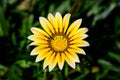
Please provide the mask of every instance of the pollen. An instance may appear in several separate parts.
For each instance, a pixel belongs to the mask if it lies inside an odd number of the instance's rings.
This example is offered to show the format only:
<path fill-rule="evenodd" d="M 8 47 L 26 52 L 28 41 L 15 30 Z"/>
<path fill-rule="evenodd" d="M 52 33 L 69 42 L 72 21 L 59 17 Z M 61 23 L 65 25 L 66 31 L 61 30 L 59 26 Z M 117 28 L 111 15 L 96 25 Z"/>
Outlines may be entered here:
<path fill-rule="evenodd" d="M 51 40 L 51 44 L 52 48 L 56 51 L 64 51 L 67 47 L 68 43 L 67 45 L 67 39 L 63 36 L 55 36 L 53 40 Z"/>

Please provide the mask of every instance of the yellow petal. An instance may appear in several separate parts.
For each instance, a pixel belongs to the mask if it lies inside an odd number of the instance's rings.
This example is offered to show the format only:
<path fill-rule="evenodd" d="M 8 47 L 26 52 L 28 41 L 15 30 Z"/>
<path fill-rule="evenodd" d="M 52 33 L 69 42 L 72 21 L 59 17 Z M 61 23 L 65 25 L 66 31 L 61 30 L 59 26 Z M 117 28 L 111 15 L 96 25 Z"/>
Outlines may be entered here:
<path fill-rule="evenodd" d="M 70 40 L 74 40 L 80 38 L 78 39 L 82 39 L 80 40 L 87 38 L 89 36 L 86 34 L 77 34 L 75 35 L 71 37 L 70 36 Z"/>
<path fill-rule="evenodd" d="M 39 50 L 42 48 L 37 47 L 35 48 L 31 51 L 30 55 L 35 55 L 39 54 Z"/>
<path fill-rule="evenodd" d="M 38 62 L 44 59 L 48 54 L 47 53 L 49 52 L 50 48 L 46 48 L 39 50 L 39 52 L 35 62 Z"/>
<path fill-rule="evenodd" d="M 49 37 L 47 33 L 41 29 L 33 27 L 32 26 L 31 30 L 33 33 L 33 34 L 41 36 L 45 36 Z"/>
<path fill-rule="evenodd" d="M 83 40 L 79 41 L 81 42 L 70 43 L 70 47 L 75 47 L 73 48 L 78 47 L 83 47 L 90 46 L 88 42 Z"/>
<path fill-rule="evenodd" d="M 65 52 L 64 54 L 62 54 L 66 61 L 69 65 L 70 66 L 74 69 L 75 69 L 75 61 L 70 59 L 66 54 Z"/>
<path fill-rule="evenodd" d="M 51 71 L 51 68 L 52 64 L 50 64 L 54 62 L 52 62 L 55 55 L 55 53 L 52 53 L 50 58 L 49 59 L 48 63 L 49 67 L 49 71 Z"/>
<path fill-rule="evenodd" d="M 86 55 L 85 51 L 83 49 L 79 48 L 78 48 L 76 52 L 80 54 L 82 54 Z"/>
<path fill-rule="evenodd" d="M 33 41 L 40 42 L 47 42 L 48 38 L 47 38 L 43 36 L 30 35 L 29 37 L 28 35 L 28 39 Z"/>
<path fill-rule="evenodd" d="M 42 60 L 46 57 L 47 57 L 48 53 L 44 54 L 39 54 L 37 57 L 35 62 L 38 62 Z"/>
<path fill-rule="evenodd" d="M 71 14 L 69 13 L 65 15 L 63 19 L 63 23 L 64 33 L 65 33 L 68 27 Z"/>
<path fill-rule="evenodd" d="M 78 55 L 77 55 L 75 50 L 70 48 L 68 48 L 68 51 L 71 56 L 75 59 L 75 61 L 79 63 L 80 61 Z"/>
<path fill-rule="evenodd" d="M 54 30 L 51 24 L 47 19 L 43 17 L 39 17 L 39 19 L 40 23 L 45 31 L 46 31 L 51 37 L 53 32 L 54 34 Z"/>
<path fill-rule="evenodd" d="M 82 49 L 77 47 L 75 48 L 70 47 L 73 49 L 74 49 L 75 52 L 79 54 L 82 54 L 86 55 L 85 51 Z"/>
<path fill-rule="evenodd" d="M 82 35 L 80 39 L 80 37 L 75 38 L 71 40 L 70 39 L 70 44 L 75 43 L 82 43 L 86 42 L 86 41 L 82 39 Z M 84 36 L 83 35 L 83 37 L 84 37 Z M 85 35 L 85 37 L 86 37 L 86 36 Z M 88 42 L 87 41 L 87 43 L 88 43 Z"/>
<path fill-rule="evenodd" d="M 49 54 L 46 58 L 43 64 L 43 69 L 44 69 L 49 65 L 49 61 L 53 53 L 54 52 L 50 51 L 47 53 Z"/>
<path fill-rule="evenodd" d="M 56 57 L 56 53 L 53 53 L 50 59 L 49 60 L 49 71 L 53 71 L 52 70 L 55 66 L 57 64 Z"/>
<path fill-rule="evenodd" d="M 59 56 L 58 61 L 58 65 L 60 70 L 62 70 L 62 69 L 64 65 L 64 58 L 63 54 L 65 53 L 58 53 L 58 58 Z"/>
<path fill-rule="evenodd" d="M 58 31 L 62 32 L 63 27 L 62 24 L 62 17 L 60 13 L 58 11 L 55 15 L 55 18 L 57 22 L 58 26 Z"/>
<path fill-rule="evenodd" d="M 40 53 L 41 49 L 45 48 L 46 46 L 45 45 L 41 45 L 41 46 L 36 47 L 31 51 L 30 55 L 38 55 Z"/>
<path fill-rule="evenodd" d="M 69 37 L 73 36 L 74 34 L 79 28 L 82 22 L 82 19 L 77 19 L 79 20 L 74 21 L 70 26 L 68 29 L 67 34 Z"/>
<path fill-rule="evenodd" d="M 89 36 L 85 34 L 88 30 L 88 28 L 81 28 L 79 29 L 74 33 L 71 35 L 69 35 L 69 38 L 75 37 L 79 37 L 83 39 Z"/>
<path fill-rule="evenodd" d="M 57 32 L 58 32 L 58 25 L 56 20 L 54 16 L 50 13 L 48 15 L 48 19 L 52 25 L 54 30 Z"/>
<path fill-rule="evenodd" d="M 69 48 L 67 53 L 66 51 L 66 55 L 72 60 L 79 63 L 80 61 L 75 51 L 76 50 L 70 49 Z"/>
<path fill-rule="evenodd" d="M 51 64 L 50 62 L 49 66 L 49 71 L 50 71 L 56 66 L 59 59 L 59 53 L 55 53 L 54 59 L 53 57 Z"/>
<path fill-rule="evenodd" d="M 70 40 L 70 44 L 75 43 L 80 43 L 82 40 L 83 42 L 83 40 L 79 38 L 74 38 L 76 39 Z"/>
<path fill-rule="evenodd" d="M 79 47 L 86 47 L 91 45 L 86 41 L 82 40 L 84 41 L 79 42 L 80 46 L 79 44 Z"/>
<path fill-rule="evenodd" d="M 88 30 L 88 28 L 81 28 L 77 30 L 76 33 L 77 34 L 85 34 Z"/>
<path fill-rule="evenodd" d="M 49 45 L 47 41 L 45 42 L 33 42 L 28 45 L 33 46 L 31 45 L 35 46 L 39 46 L 44 45 Z"/>

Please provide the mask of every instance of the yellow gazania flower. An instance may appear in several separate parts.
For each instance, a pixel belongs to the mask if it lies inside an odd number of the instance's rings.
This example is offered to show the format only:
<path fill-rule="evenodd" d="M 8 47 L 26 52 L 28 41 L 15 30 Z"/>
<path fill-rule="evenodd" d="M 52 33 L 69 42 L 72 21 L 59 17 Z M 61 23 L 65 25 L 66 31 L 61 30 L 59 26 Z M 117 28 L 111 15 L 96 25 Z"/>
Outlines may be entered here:
<path fill-rule="evenodd" d="M 84 40 L 88 35 L 84 34 L 89 30 L 86 28 L 79 28 L 80 24 L 81 26 L 82 19 L 79 19 L 75 21 L 68 27 L 69 23 L 69 21 L 71 14 L 69 13 L 67 14 L 62 18 L 61 14 L 58 12 L 57 12 L 54 17 L 50 12 L 48 15 L 48 19 L 47 19 L 43 17 L 39 17 L 39 19 L 40 23 L 43 28 L 44 29 L 41 29 L 33 27 L 32 26 L 31 30 L 33 33 L 33 35 L 31 35 L 27 38 L 33 41 L 30 45 L 34 45 L 38 47 L 36 47 L 31 51 L 31 55 L 37 55 L 36 62 L 38 62 L 44 59 L 45 59 L 43 65 L 43 69 L 45 69 L 48 65 L 49 67 L 49 71 L 51 71 L 58 63 L 58 65 L 61 71 L 62 69 L 65 61 L 69 64 L 67 65 L 72 66 L 70 67 L 75 68 L 75 62 L 79 63 L 80 61 L 78 56 L 77 53 L 80 54 L 85 54 L 84 50 L 80 47 L 84 47 L 89 46 L 89 43 Z"/>

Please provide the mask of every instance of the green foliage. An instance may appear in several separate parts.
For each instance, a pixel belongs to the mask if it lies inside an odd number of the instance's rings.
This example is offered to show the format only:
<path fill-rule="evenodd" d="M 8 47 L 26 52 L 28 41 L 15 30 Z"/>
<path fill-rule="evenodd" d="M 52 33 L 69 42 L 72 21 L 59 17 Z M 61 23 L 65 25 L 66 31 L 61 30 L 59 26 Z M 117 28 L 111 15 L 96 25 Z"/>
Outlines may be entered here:
<path fill-rule="evenodd" d="M 0 80 L 105 80 L 103 79 L 110 80 L 119 80 L 120 78 L 120 41 L 119 36 L 120 38 L 120 1 L 118 0 L 52 0 L 19 0 L 0 0 L 0 55 L 1 53 L 0 60 Z M 48 70 L 47 69 L 43 70 L 43 62 L 36 63 L 35 60 L 34 62 L 36 56 L 32 57 L 29 54 L 33 47 L 29 46 L 30 41 L 26 38 L 31 34 L 30 29 L 33 26 L 42 28 L 41 27 L 39 23 L 39 16 L 42 16 L 47 17 L 48 12 L 50 12 L 54 14 L 58 11 L 61 12 L 63 15 L 69 12 L 71 13 L 71 22 L 79 18 L 82 18 L 83 20 L 82 26 L 88 27 L 89 31 L 88 33 L 89 37 L 87 39 L 91 46 L 87 48 L 84 48 L 86 52 L 87 56 L 79 55 L 81 62 L 82 63 L 76 64 L 76 69 L 72 69 L 65 63 L 64 67 L 62 71 L 60 70 L 56 67 L 52 72 L 48 72 Z"/>

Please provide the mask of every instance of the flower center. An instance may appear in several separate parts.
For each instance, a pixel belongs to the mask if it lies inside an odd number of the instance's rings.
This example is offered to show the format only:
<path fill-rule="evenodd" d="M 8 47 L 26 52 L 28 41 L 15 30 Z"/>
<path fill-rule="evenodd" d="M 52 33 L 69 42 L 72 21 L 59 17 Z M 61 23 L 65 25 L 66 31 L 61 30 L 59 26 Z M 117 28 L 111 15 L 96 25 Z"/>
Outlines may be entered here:
<path fill-rule="evenodd" d="M 53 40 L 51 40 L 51 45 L 54 50 L 58 51 L 62 51 L 67 48 L 67 39 L 65 37 L 61 36 L 55 36 Z"/>

